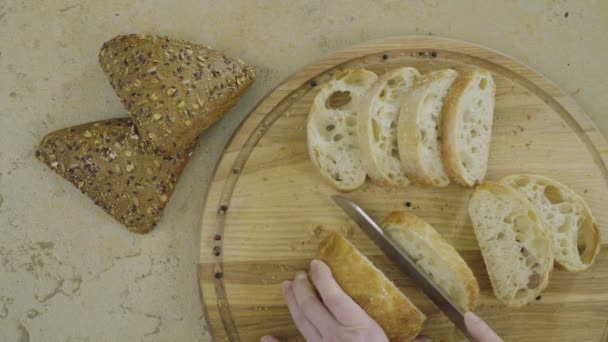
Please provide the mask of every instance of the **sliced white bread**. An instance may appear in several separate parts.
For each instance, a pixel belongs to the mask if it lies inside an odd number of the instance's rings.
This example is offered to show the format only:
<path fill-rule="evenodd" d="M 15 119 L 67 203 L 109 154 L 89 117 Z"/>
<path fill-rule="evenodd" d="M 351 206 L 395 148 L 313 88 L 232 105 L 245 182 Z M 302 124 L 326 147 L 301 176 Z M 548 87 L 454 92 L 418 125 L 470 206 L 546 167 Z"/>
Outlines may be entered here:
<path fill-rule="evenodd" d="M 450 69 L 433 71 L 423 75 L 417 80 L 411 91 L 406 94 L 401 105 L 398 126 L 398 147 L 403 170 L 410 180 L 420 185 L 440 187 L 448 185 L 450 181 L 444 169 L 441 153 L 441 142 L 442 112 L 443 102 L 448 90 L 458 75 L 457 71 Z"/>
<path fill-rule="evenodd" d="M 452 85 L 444 102 L 443 111 L 442 148 L 443 164 L 447 173 L 452 180 L 461 185 L 471 187 L 483 182 L 487 169 L 492 128 L 496 87 L 490 72 L 478 69 L 462 72 Z"/>
<path fill-rule="evenodd" d="M 542 219 L 537 213 L 532 203 L 512 187 L 497 182 L 487 182 L 477 187 L 471 196 L 468 209 L 469 213 L 494 292 L 497 298 L 508 306 L 517 307 L 525 305 L 534 299 L 540 292 L 546 288 L 554 262 L 549 232 Z"/>
<path fill-rule="evenodd" d="M 399 154 L 397 139 L 397 129 L 399 109 L 403 96 L 409 91 L 415 81 L 420 75 L 417 69 L 410 67 L 404 67 L 389 71 L 380 77 L 366 94 L 361 103 L 357 122 L 362 161 L 371 180 L 380 185 L 391 186 L 407 186 L 410 182 L 402 170 Z"/>
<path fill-rule="evenodd" d="M 311 160 L 324 178 L 340 191 L 350 191 L 356 189 L 364 183 L 366 178 L 366 172 L 361 159 L 357 130 L 357 113 L 361 100 L 366 92 L 377 79 L 377 74 L 364 69 L 356 69 L 341 72 L 323 86 L 315 98 L 309 113 L 307 125 L 307 133 L 308 149 Z"/>
<path fill-rule="evenodd" d="M 387 235 L 394 241 L 397 246 L 411 258 L 458 307 L 464 311 L 471 311 L 475 308 L 479 295 L 479 287 L 474 274 L 456 250 L 428 223 L 414 215 L 401 211 L 396 211 L 389 215 L 383 224 L 383 228 Z"/>
<path fill-rule="evenodd" d="M 544 220 L 550 231 L 552 239 L 553 253 L 556 263 L 564 269 L 574 272 L 586 269 L 593 263 L 600 249 L 600 233 L 589 208 L 584 199 L 568 187 L 552 179 L 538 175 L 523 174 L 508 176 L 500 181 L 515 188 L 529 200 L 536 208 L 538 213 Z"/>

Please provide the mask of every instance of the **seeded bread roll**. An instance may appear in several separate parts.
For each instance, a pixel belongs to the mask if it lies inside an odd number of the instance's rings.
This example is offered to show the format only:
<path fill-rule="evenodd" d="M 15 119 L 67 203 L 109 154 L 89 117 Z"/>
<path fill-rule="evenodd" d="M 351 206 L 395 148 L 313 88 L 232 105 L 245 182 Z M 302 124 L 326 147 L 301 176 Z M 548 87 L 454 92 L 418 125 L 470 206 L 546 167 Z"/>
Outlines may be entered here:
<path fill-rule="evenodd" d="M 163 156 L 155 153 L 137 136 L 135 126 L 129 118 L 100 121 L 58 130 L 47 135 L 40 144 L 35 156 L 73 184 L 118 221 L 125 225 L 128 230 L 139 233 L 145 233 L 151 230 L 160 220 L 164 209 L 172 194 L 174 187 L 194 148 L 195 142 L 191 142 L 189 147 L 173 156 Z"/>
<path fill-rule="evenodd" d="M 127 35 L 116 37 L 103 44 L 99 56 L 99 64 L 133 120 L 143 140 L 156 148 L 157 152 L 170 155 L 184 149 L 208 127 L 220 119 L 227 110 L 232 107 L 251 84 L 255 77 L 253 69 L 240 60 L 228 57 L 219 52 L 197 44 L 158 36 L 134 35 Z"/>
<path fill-rule="evenodd" d="M 338 233 L 332 233 L 321 243 L 316 258 L 325 262 L 330 268 L 334 277 L 341 288 L 381 326 L 388 337 L 390 341 L 410 341 L 416 337 L 421 330 L 426 317 L 395 285 L 344 237 Z"/>

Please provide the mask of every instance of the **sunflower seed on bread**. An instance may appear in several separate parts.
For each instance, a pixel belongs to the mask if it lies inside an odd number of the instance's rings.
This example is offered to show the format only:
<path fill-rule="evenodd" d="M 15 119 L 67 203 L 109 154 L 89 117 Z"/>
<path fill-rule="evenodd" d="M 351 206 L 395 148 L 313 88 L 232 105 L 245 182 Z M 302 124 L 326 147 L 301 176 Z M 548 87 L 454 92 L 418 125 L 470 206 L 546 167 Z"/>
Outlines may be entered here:
<path fill-rule="evenodd" d="M 151 230 L 160 220 L 165 207 L 171 196 L 175 186 L 194 148 L 194 141 L 184 150 L 171 156 L 157 154 L 138 137 L 134 123 L 129 118 L 100 121 L 58 130 L 47 135 L 40 144 L 35 156 L 61 176 L 72 183 L 118 221 L 125 225 L 128 230 L 139 233 L 145 233 Z"/>
<path fill-rule="evenodd" d="M 155 148 L 158 153 L 171 155 L 185 148 L 207 128 L 220 119 L 227 110 L 233 106 L 252 83 L 255 77 L 254 70 L 240 60 L 228 57 L 213 49 L 185 41 L 170 39 L 166 37 L 133 34 L 118 36 L 104 43 L 99 54 L 99 64 L 133 120 L 143 140 Z"/>

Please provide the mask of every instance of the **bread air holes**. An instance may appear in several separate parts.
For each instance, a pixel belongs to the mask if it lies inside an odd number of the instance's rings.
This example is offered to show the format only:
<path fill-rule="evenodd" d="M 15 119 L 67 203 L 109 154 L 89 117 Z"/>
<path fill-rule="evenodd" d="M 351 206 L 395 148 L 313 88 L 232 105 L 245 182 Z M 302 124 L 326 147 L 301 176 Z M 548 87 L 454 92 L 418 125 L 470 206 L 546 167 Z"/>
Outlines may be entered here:
<path fill-rule="evenodd" d="M 529 180 L 526 178 L 522 177 L 515 179 L 515 185 L 518 187 L 525 187 L 528 183 L 529 185 Z"/>
<path fill-rule="evenodd" d="M 327 132 L 332 132 L 335 128 L 336 126 L 332 124 L 328 125 L 325 128 Z"/>
<path fill-rule="evenodd" d="M 551 185 L 547 185 L 544 190 L 544 196 L 548 199 L 550 203 L 555 204 L 561 203 L 564 202 L 561 192 L 557 187 Z"/>
<path fill-rule="evenodd" d="M 395 159 L 399 159 L 399 153 L 398 149 L 394 148 L 392 148 L 391 151 L 391 157 L 393 157 Z"/>
<path fill-rule="evenodd" d="M 484 90 L 485 90 L 485 89 L 487 85 L 487 80 L 488 79 L 484 78 L 483 79 L 482 78 L 478 84 L 479 89 Z"/>
<path fill-rule="evenodd" d="M 560 213 L 565 214 L 569 214 L 573 212 L 573 210 L 572 206 L 568 203 L 563 203 L 559 205 L 559 209 Z"/>
<path fill-rule="evenodd" d="M 343 135 L 341 134 L 337 134 L 333 136 L 333 140 L 334 142 L 338 142 L 342 140 L 343 139 Z"/>
<path fill-rule="evenodd" d="M 564 222 L 558 227 L 558 232 L 560 233 L 564 233 L 568 232 L 569 229 L 571 224 L 571 217 L 567 216 L 564 218 Z"/>
<path fill-rule="evenodd" d="M 354 127 L 356 124 L 356 118 L 352 116 L 347 116 L 345 120 L 345 123 L 347 127 Z"/>
<path fill-rule="evenodd" d="M 328 109 L 339 109 L 344 107 L 350 103 L 352 99 L 351 96 L 350 91 L 334 91 L 328 98 L 325 103 L 325 107 Z"/>
<path fill-rule="evenodd" d="M 380 140 L 380 124 L 377 120 L 373 119 L 372 118 L 371 124 L 372 122 L 372 130 L 373 140 L 377 142 Z"/>
<path fill-rule="evenodd" d="M 382 90 L 379 95 L 379 98 L 383 100 L 386 98 L 386 93 L 387 93 L 386 89 L 382 89 Z"/>

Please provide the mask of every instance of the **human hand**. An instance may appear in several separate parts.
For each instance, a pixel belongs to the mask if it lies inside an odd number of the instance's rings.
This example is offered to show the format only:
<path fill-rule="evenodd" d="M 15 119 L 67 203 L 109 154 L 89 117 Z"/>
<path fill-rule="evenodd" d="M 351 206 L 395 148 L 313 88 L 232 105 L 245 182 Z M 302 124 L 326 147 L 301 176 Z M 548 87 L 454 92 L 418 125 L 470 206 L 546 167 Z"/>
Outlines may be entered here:
<path fill-rule="evenodd" d="M 466 312 L 464 317 L 465 319 L 465 324 L 470 334 L 479 342 L 504 342 L 483 320 L 481 320 L 478 316 L 471 312 Z"/>
<path fill-rule="evenodd" d="M 337 341 L 388 341 L 387 336 L 379 325 L 357 304 L 343 291 L 332 276 L 330 268 L 320 260 L 312 260 L 310 268 L 312 281 L 319 294 L 320 298 L 315 294 L 313 287 L 305 273 L 301 271 L 296 273 L 295 280 L 283 282 L 283 290 L 289 311 L 296 326 L 305 339 L 310 342 Z M 265 336 L 260 341 L 265 342 L 280 342 L 277 338 L 270 336 Z"/>

